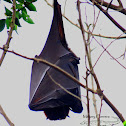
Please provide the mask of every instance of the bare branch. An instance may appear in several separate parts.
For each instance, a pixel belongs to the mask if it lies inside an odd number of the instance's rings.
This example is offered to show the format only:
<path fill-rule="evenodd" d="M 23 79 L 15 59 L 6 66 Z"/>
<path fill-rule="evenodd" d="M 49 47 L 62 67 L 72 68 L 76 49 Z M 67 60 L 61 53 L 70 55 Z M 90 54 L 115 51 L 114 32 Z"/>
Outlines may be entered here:
<path fill-rule="evenodd" d="M 93 74 L 94 72 L 91 61 L 88 49 L 87 45 L 88 46 L 86 42 L 85 35 L 84 27 L 83 26 L 81 16 L 80 2 L 81 1 L 77 0 L 77 6 L 79 17 L 78 21 L 80 25 L 81 30 L 84 43 L 85 47 L 85 51 L 88 61 L 88 62 L 90 69 L 90 70 Z M 95 83 L 97 84 L 97 89 L 100 89 L 100 87 L 99 83 Z"/>
<path fill-rule="evenodd" d="M 116 114 L 120 119 L 122 122 L 122 124 L 125 120 L 121 113 L 119 112 L 115 106 L 111 103 L 107 97 L 103 94 L 103 99 L 111 108 Z"/>
<path fill-rule="evenodd" d="M 85 46 L 85 50 L 88 61 L 89 66 L 90 68 L 90 72 L 92 75 L 94 79 L 97 86 L 97 92 L 100 98 L 103 97 L 103 99 L 115 113 L 120 119 L 122 122 L 122 124 L 125 120 L 121 113 L 116 109 L 116 108 L 109 100 L 103 93 L 103 92 L 100 87 L 100 84 L 96 75 L 93 69 L 92 64 L 90 59 L 88 50 L 87 45 L 85 40 L 85 36 L 84 32 L 85 34 L 84 30 L 81 18 L 81 15 L 80 2 L 81 1 L 77 0 L 77 6 L 79 17 L 79 22 L 82 34 L 83 39 Z"/>
<path fill-rule="evenodd" d="M 111 0 L 109 4 L 108 5 L 106 11 L 107 9 L 107 12 L 110 7 L 113 1 L 114 0 Z"/>
<path fill-rule="evenodd" d="M 97 62 L 103 53 L 106 52 L 108 53 L 111 58 L 112 56 L 112 60 L 113 59 L 121 66 L 125 69 L 126 69 L 126 67 L 122 64 L 113 56 L 108 52 L 110 51 L 107 51 L 107 48 L 114 42 L 112 41 L 106 48 L 98 42 L 95 38 L 94 36 L 95 41 L 105 50 L 101 53 L 101 54 L 97 61 L 96 62 L 94 66 L 95 66 Z"/>
<path fill-rule="evenodd" d="M 15 52 L 14 51 L 6 50 L 6 52 L 9 52 L 21 57 L 26 59 L 35 61 L 39 63 L 40 62 L 41 62 L 52 67 L 57 70 L 61 72 L 66 76 L 73 80 L 74 81 L 82 87 L 86 89 L 87 90 L 88 90 L 93 93 L 97 94 L 97 92 L 89 88 L 88 88 L 80 82 L 74 77 L 70 74 L 62 69 L 56 65 L 49 62 L 43 59 L 33 58 L 28 57 Z M 0 49 L 5 50 L 4 48 L 0 47 Z"/>
<path fill-rule="evenodd" d="M 14 126 L 14 125 L 8 117 L 4 111 L 1 105 L 0 106 L 0 115 L 1 113 L 10 126 Z"/>
<path fill-rule="evenodd" d="M 122 7 L 124 6 L 120 6 L 121 5 L 123 4 L 120 4 L 122 2 L 119 0 L 117 1 L 120 1 L 119 5 L 119 6 L 114 5 L 115 4 L 111 4 L 109 7 L 109 8 L 117 11 L 125 15 L 126 15 L 126 9 L 124 8 Z M 104 1 L 105 0 L 89 0 L 93 3 L 95 3 L 96 2 L 103 6 L 108 7 L 109 3 Z"/>
<path fill-rule="evenodd" d="M 121 58 L 122 56 L 123 58 L 124 59 L 125 59 L 126 51 L 126 46 L 125 49 L 122 55 L 116 58 L 117 59 Z"/>
<path fill-rule="evenodd" d="M 115 113 L 120 119 L 122 122 L 122 124 L 125 120 L 123 116 L 122 115 L 118 110 L 110 101 L 103 93 L 104 92 L 100 89 L 98 89 L 97 92 L 100 98 L 102 97 L 103 99 Z M 95 74 L 93 73 L 91 73 L 93 76 L 96 83 L 99 83 Z"/>
<path fill-rule="evenodd" d="M 87 97 L 86 95 L 87 99 L 87 107 L 88 119 L 88 126 L 90 126 L 90 104 L 89 100 L 90 102 L 89 95 L 89 91 L 87 89 Z M 86 86 L 88 87 L 88 70 L 86 73 L 86 80 L 85 78 L 86 82 Z"/>
<path fill-rule="evenodd" d="M 109 15 L 107 11 L 102 8 L 102 7 L 98 2 L 94 1 L 94 3 L 105 15 L 109 18 L 112 23 L 113 21 L 113 25 L 114 23 L 116 27 L 117 26 L 121 31 L 125 33 L 126 32 L 126 28 L 125 30 L 113 17 Z"/>
<path fill-rule="evenodd" d="M 107 36 L 99 34 L 94 34 L 92 33 L 93 36 L 102 37 L 103 38 L 116 39 L 122 39 L 126 38 L 126 36 L 122 36 L 118 37 L 114 36 Z M 80 26 L 79 25 L 74 23 L 68 18 L 63 14 L 61 15 L 70 23 L 80 29 Z M 53 8 L 53 6 L 46 0 L 45 1 L 47 4 L 48 5 Z M 89 31 L 83 30 L 87 33 L 91 33 Z"/>
<path fill-rule="evenodd" d="M 117 0 L 119 4 L 119 6 L 123 8 L 123 4 L 122 4 L 121 0 Z"/>
<path fill-rule="evenodd" d="M 81 98 L 76 95 L 72 93 L 66 89 L 60 84 L 56 82 L 48 72 L 47 73 L 48 75 L 53 82 L 66 92 L 76 98 L 81 101 Z"/>
<path fill-rule="evenodd" d="M 101 97 L 101 104 L 99 113 L 98 118 L 98 126 L 100 126 L 100 120 L 102 107 L 103 103 L 102 105 L 103 97 L 102 95 Z"/>
<path fill-rule="evenodd" d="M 12 20 L 10 30 L 8 34 L 8 37 L 6 43 L 3 47 L 7 49 L 9 48 L 9 45 L 12 38 L 12 34 L 15 24 L 16 8 L 16 0 L 13 0 L 13 4 L 12 9 L 13 7 Z M 4 50 L 0 59 L 0 67 L 2 63 L 6 54 L 6 50 Z"/>
<path fill-rule="evenodd" d="M 65 14 L 65 9 L 67 1 L 68 0 L 65 0 L 64 11 L 64 16 Z"/>
<path fill-rule="evenodd" d="M 110 47 L 110 45 L 116 41 L 118 39 L 113 40 L 109 45 L 108 43 L 108 45 L 103 51 L 98 58 L 93 67 L 94 68 L 101 57 L 106 50 L 106 49 Z M 102 46 L 97 40 L 93 37 L 97 43 L 101 46 Z M 120 37 L 122 34 L 119 36 Z"/>

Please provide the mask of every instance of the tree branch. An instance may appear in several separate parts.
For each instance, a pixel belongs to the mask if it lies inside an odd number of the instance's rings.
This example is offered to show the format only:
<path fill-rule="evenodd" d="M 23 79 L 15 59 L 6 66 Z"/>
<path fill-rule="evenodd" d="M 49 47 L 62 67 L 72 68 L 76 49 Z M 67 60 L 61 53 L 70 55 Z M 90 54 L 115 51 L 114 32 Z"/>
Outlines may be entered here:
<path fill-rule="evenodd" d="M 124 9 L 120 0 L 118 0 L 119 4 L 119 6 L 117 6 L 113 4 L 110 5 L 109 8 L 119 12 L 125 15 L 126 15 L 126 11 L 125 7 Z M 94 2 L 94 1 L 98 3 L 98 4 L 103 6 L 108 7 L 109 3 L 104 1 L 105 0 L 90 0 L 93 4 Z M 119 3 L 119 1 L 120 1 L 120 2 Z"/>
<path fill-rule="evenodd" d="M 10 126 L 14 126 L 14 125 L 8 117 L 4 111 L 1 105 L 0 106 L 0 115 L 1 113 L 6 120 Z"/>
<path fill-rule="evenodd" d="M 103 98 L 103 99 L 111 108 L 116 114 L 118 116 L 122 122 L 122 124 L 125 120 L 121 113 L 117 110 L 117 109 L 109 100 L 104 94 L 102 94 Z"/>
<path fill-rule="evenodd" d="M 108 52 L 110 51 L 107 51 L 107 49 L 114 41 L 111 42 L 106 48 L 98 42 L 95 38 L 96 37 L 93 37 L 95 40 L 104 50 L 99 57 L 96 62 L 94 66 L 92 67 L 94 67 L 101 56 L 104 52 L 107 52 L 108 53 L 111 58 L 112 56 L 112 60 L 113 59 L 121 66 L 125 69 L 126 69 L 126 67 L 122 64 L 113 56 Z"/>
<path fill-rule="evenodd" d="M 119 4 L 119 6 L 123 8 L 123 4 L 122 4 L 121 0 L 117 0 Z"/>
<path fill-rule="evenodd" d="M 47 71 L 47 73 L 48 75 L 51 80 L 62 89 L 69 94 L 81 101 L 82 101 L 81 98 L 76 95 L 72 93 L 68 90 L 64 88 L 61 84 L 57 83 Z"/>
<path fill-rule="evenodd" d="M 118 22 L 117 23 L 115 19 L 114 21 L 114 18 L 109 15 L 107 11 L 102 8 L 102 7 L 98 2 L 94 1 L 94 5 L 96 5 L 105 15 L 109 18 L 112 23 L 113 21 L 113 25 L 114 23 L 122 32 L 126 33 L 126 29 L 124 29 Z M 93 0 L 91 0 L 91 1 L 92 1 Z"/>
<path fill-rule="evenodd" d="M 122 36 L 118 37 L 114 36 L 107 36 L 99 34 L 94 34 L 92 33 L 93 36 L 102 37 L 103 38 L 116 39 L 122 39 L 126 38 L 126 36 Z M 70 23 L 80 29 L 80 26 L 79 25 L 74 23 L 68 18 L 63 14 L 61 15 Z M 53 8 L 53 6 L 46 0 L 45 1 L 47 4 L 48 5 Z M 90 34 L 90 31 L 83 30 L 88 34 Z"/>
<path fill-rule="evenodd" d="M 90 102 L 89 95 L 89 91 L 87 89 L 87 96 L 86 94 L 87 102 L 87 107 L 88 119 L 88 126 L 90 126 L 90 104 L 89 100 Z M 86 75 L 86 79 L 85 77 L 86 85 L 88 88 L 88 75 L 89 75 L 87 70 Z"/>
<path fill-rule="evenodd" d="M 94 73 L 93 67 L 91 61 L 88 49 L 87 45 L 88 46 L 87 42 L 86 44 L 85 34 L 84 27 L 83 26 L 81 16 L 80 2 L 81 1 L 77 0 L 77 7 L 79 15 L 79 17 L 78 21 L 80 25 L 81 30 L 84 43 L 85 47 L 85 51 L 88 61 L 88 62 L 90 69 L 91 72 Z M 99 83 L 95 83 L 97 84 L 97 89 L 100 89 L 100 87 Z"/>
<path fill-rule="evenodd" d="M 8 49 L 9 47 L 10 42 L 12 38 L 12 34 L 15 24 L 16 8 L 16 0 L 13 0 L 13 6 L 12 4 L 13 11 L 12 16 L 12 20 L 9 33 L 8 32 L 8 37 L 6 43 L 3 47 L 4 48 Z M 6 51 L 4 50 L 0 59 L 0 67 L 2 63 L 6 54 Z"/>
<path fill-rule="evenodd" d="M 62 69 L 56 65 L 49 62 L 43 59 L 36 58 L 32 58 L 25 56 L 13 51 L 7 50 L 3 49 L 5 48 L 0 47 L 0 49 L 5 50 L 7 52 L 9 52 L 16 55 L 26 59 L 35 61 L 39 63 L 40 62 L 41 62 L 59 71 L 63 73 L 63 74 L 71 79 L 77 83 L 77 84 L 91 92 L 95 94 L 97 94 L 97 92 L 89 88 L 88 88 L 80 82 L 74 77 L 70 74 Z"/>
<path fill-rule="evenodd" d="M 81 15 L 80 2 L 81 1 L 77 0 L 77 6 L 79 17 L 79 22 L 82 34 L 82 35 L 84 42 L 85 46 L 85 50 L 88 61 L 89 66 L 90 68 L 90 72 L 92 75 L 94 79 L 97 86 L 97 92 L 100 98 L 104 98 L 103 99 L 115 113 L 120 119 L 122 122 L 122 124 L 125 120 L 121 113 L 116 109 L 116 108 L 109 100 L 103 93 L 103 92 L 100 87 L 100 84 L 94 71 L 93 68 L 89 55 L 88 49 L 87 46 L 85 39 L 84 29 L 83 26 L 81 18 Z"/>

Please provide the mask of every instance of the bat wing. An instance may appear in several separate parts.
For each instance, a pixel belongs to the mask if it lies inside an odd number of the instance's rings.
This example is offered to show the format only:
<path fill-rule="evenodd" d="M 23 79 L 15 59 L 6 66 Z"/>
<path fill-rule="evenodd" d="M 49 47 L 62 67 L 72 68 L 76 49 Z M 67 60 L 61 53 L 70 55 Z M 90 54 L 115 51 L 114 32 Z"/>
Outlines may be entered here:
<path fill-rule="evenodd" d="M 31 80 L 30 89 L 30 96 L 29 107 L 31 110 L 40 111 L 44 111 L 47 117 L 51 120 L 63 119 L 68 115 L 70 107 L 72 111 L 79 113 L 83 110 L 82 106 L 81 101 L 76 98 L 65 91 L 59 86 L 55 83 L 61 84 L 60 85 L 77 96 L 80 97 L 80 88 L 74 81 L 70 79 L 60 72 L 42 63 L 38 63 L 34 61 L 33 63 L 32 70 Z M 42 58 L 60 67 L 78 79 L 79 79 L 78 69 L 77 65 L 79 62 L 78 58 L 70 51 L 66 42 L 63 25 L 61 11 L 60 5 L 57 2 L 57 0 L 54 0 L 54 14 L 52 23 L 50 31 L 45 45 L 42 51 L 39 56 L 36 57 L 38 58 Z"/>
<path fill-rule="evenodd" d="M 45 45 L 42 51 L 39 56 L 36 56 L 36 58 L 42 58 L 54 64 L 55 64 L 58 59 L 63 56 L 70 53 L 68 46 L 66 42 L 65 37 L 63 25 L 61 11 L 60 6 L 57 2 L 56 0 L 54 2 L 54 14 L 52 23 L 50 31 Z M 46 72 L 50 67 L 42 63 L 40 63 L 34 62 L 32 68 L 31 86 L 30 89 L 30 101 L 31 101 L 40 83 L 43 79 L 43 76 L 44 78 Z"/>

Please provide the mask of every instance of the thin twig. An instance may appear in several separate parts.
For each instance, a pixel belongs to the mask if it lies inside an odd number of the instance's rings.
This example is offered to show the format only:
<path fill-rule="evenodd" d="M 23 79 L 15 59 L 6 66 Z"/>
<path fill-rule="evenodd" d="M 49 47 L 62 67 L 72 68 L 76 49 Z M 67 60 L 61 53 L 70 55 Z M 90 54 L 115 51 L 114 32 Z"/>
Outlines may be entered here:
<path fill-rule="evenodd" d="M 103 93 L 104 92 L 98 89 L 97 92 L 100 98 L 103 97 L 103 99 L 115 113 L 119 118 L 122 122 L 122 124 L 125 120 L 123 116 L 122 115 L 118 110 L 111 102 Z M 97 77 L 95 73 L 91 73 L 93 76 L 96 83 L 99 83 Z"/>
<path fill-rule="evenodd" d="M 107 36 L 99 34 L 93 34 L 91 35 L 104 38 L 113 39 L 122 39 L 126 38 L 126 36 L 122 36 L 118 37 L 114 36 Z M 61 15 L 70 23 L 80 29 L 80 26 L 79 25 L 74 23 L 68 18 L 63 14 Z M 48 5 L 53 8 L 53 5 L 52 5 L 46 0 L 45 1 L 47 4 Z M 86 33 L 90 33 L 90 32 L 85 30 Z"/>
<path fill-rule="evenodd" d="M 0 115 L 1 113 L 10 126 L 14 126 L 14 125 L 8 117 L 4 111 L 1 105 L 0 106 Z"/>
<path fill-rule="evenodd" d="M 114 43 L 117 39 L 114 40 L 109 44 L 108 45 L 103 51 L 98 58 L 93 67 L 94 68 L 99 60 L 103 54 L 110 46 L 110 45 Z M 103 45 L 101 44 L 93 37 L 97 43 L 101 46 Z M 119 36 L 120 37 L 122 34 Z"/>
<path fill-rule="evenodd" d="M 87 99 L 87 107 L 88 119 L 88 126 L 90 126 L 90 104 L 89 99 L 90 101 L 89 96 L 89 91 L 87 89 L 87 97 L 86 95 Z M 88 70 L 86 73 L 86 80 L 85 78 L 86 81 L 86 85 L 88 89 Z"/>
<path fill-rule="evenodd" d="M 126 9 L 124 8 L 122 7 L 124 6 L 117 6 L 113 4 L 112 3 L 109 7 L 109 8 L 121 13 L 125 15 L 126 15 Z M 108 7 L 109 3 L 104 1 L 105 0 L 90 0 L 94 5 L 94 1 L 105 7 Z M 117 0 L 119 1 L 121 0 Z"/>
<path fill-rule="evenodd" d="M 80 26 L 81 30 L 84 43 L 85 47 L 85 51 L 88 61 L 89 66 L 91 71 L 94 73 L 94 71 L 92 65 L 90 53 L 90 48 L 91 47 L 87 46 L 91 44 L 88 44 L 89 42 L 90 36 L 90 34 L 88 34 L 88 40 L 87 38 L 88 42 L 87 44 L 86 40 L 85 37 L 85 33 L 84 28 L 82 22 L 81 15 L 80 2 L 79 0 L 77 2 L 77 6 L 79 17 L 78 21 L 79 21 Z M 89 108 L 87 108 L 88 110 L 88 117 L 89 119 L 88 120 L 88 125 L 90 123 L 89 120 L 90 121 L 89 114 Z M 100 89 L 100 86 L 97 82 L 97 89 Z M 88 98 L 87 101 L 88 103 Z M 88 105 L 87 107 L 89 107 Z M 89 48 L 88 49 L 88 47 L 89 47 Z"/>
<path fill-rule="evenodd" d="M 93 103 L 94 108 L 97 120 L 97 124 L 99 125 L 99 121 L 97 108 L 96 99 L 95 95 L 92 93 L 92 97 Z M 101 13 L 100 9 L 96 18 L 96 22 L 95 19 L 95 8 L 93 4 L 94 10 L 94 17 L 93 28 L 90 36 L 91 36 L 95 28 L 98 21 L 98 19 L 100 15 L 100 11 Z M 91 74 L 91 83 L 93 91 L 94 89 L 94 82 L 93 84 L 94 80 L 93 82 L 93 77 Z M 90 45 L 89 46 L 89 51 L 90 59 L 92 59 L 91 56 L 91 50 L 92 52 Z M 93 40 L 93 37 L 92 38 Z M 92 62 L 92 61 L 91 60 L 91 62 Z M 94 68 L 94 67 L 93 66 L 93 68 Z"/>
<path fill-rule="evenodd" d="M 125 120 L 123 116 L 117 109 L 109 100 L 103 93 L 102 96 L 103 94 L 103 99 L 110 107 L 116 114 L 122 122 L 122 124 Z"/>
<path fill-rule="evenodd" d="M 121 0 L 117 0 L 119 4 L 119 6 L 123 8 L 123 5 Z"/>
<path fill-rule="evenodd" d="M 103 93 L 104 92 L 98 91 L 100 90 L 95 91 L 91 89 L 86 87 L 86 86 L 82 84 L 75 78 L 65 71 L 63 70 L 59 67 L 54 64 L 50 63 L 47 61 L 42 59 L 32 58 L 25 56 L 24 56 L 13 51 L 7 50 L 6 51 L 14 54 L 21 57 L 26 59 L 35 61 L 39 63 L 40 62 L 41 62 L 52 67 L 57 70 L 61 72 L 65 75 L 67 76 L 74 81 L 78 83 L 76 84 L 78 84 L 82 87 L 88 90 L 93 93 L 98 94 L 100 97 L 103 96 L 103 99 L 112 109 L 120 119 L 123 123 L 125 120 L 121 113 L 115 108 L 115 107 L 108 99 Z M 91 73 L 93 76 L 96 83 L 100 83 L 97 81 L 97 78 L 95 74 L 93 73 Z M 0 49 L 4 50 L 1 46 Z"/>
<path fill-rule="evenodd" d="M 93 74 L 94 72 L 92 65 L 91 60 L 89 53 L 88 48 L 87 46 L 88 46 L 86 42 L 85 35 L 84 27 L 83 26 L 81 16 L 80 2 L 81 1 L 77 0 L 77 6 L 79 17 L 78 21 L 80 25 L 81 30 L 84 43 L 85 47 L 85 51 L 88 61 L 88 62 L 90 69 L 90 70 Z M 97 84 L 97 89 L 100 89 L 100 87 L 99 83 L 95 83 Z"/>
<path fill-rule="evenodd" d="M 99 97 L 103 97 L 103 99 L 115 113 L 120 119 L 122 122 L 122 124 L 125 120 L 121 113 L 117 110 L 117 109 L 109 100 L 103 93 L 103 92 L 100 87 L 100 84 L 96 75 L 93 69 L 92 64 L 89 57 L 88 52 L 89 54 L 87 47 L 86 43 L 85 42 L 86 42 L 85 39 L 84 32 L 83 28 L 84 30 L 81 18 L 81 15 L 80 2 L 81 1 L 77 0 L 77 6 L 79 17 L 79 22 L 82 34 L 82 35 L 85 45 L 85 49 L 88 61 L 89 66 L 90 68 L 90 72 L 92 75 L 94 79 L 97 86 L 97 92 L 99 96 Z"/>
<path fill-rule="evenodd" d="M 113 17 L 109 15 L 107 11 L 103 9 L 101 5 L 97 2 L 95 0 L 94 4 L 107 16 L 114 25 L 115 23 L 115 27 L 116 25 L 121 31 L 125 33 L 126 31 L 126 29 L 121 26 Z"/>
<path fill-rule="evenodd" d="M 47 73 L 48 75 L 51 80 L 62 89 L 69 94 L 81 101 L 82 101 L 81 98 L 76 95 L 72 93 L 68 90 L 63 87 L 60 83 L 56 82 L 48 72 Z"/>
<path fill-rule="evenodd" d="M 110 51 L 107 51 L 107 49 L 110 45 L 111 43 L 112 45 L 112 41 L 106 48 L 98 42 L 95 38 L 94 36 L 95 41 L 104 49 L 104 50 L 99 57 L 94 66 L 95 66 L 97 62 L 103 53 L 106 52 L 108 53 L 110 57 L 113 57 L 111 58 L 115 60 L 113 61 L 115 61 L 121 66 L 125 69 L 126 69 L 126 67 L 122 64 L 113 56 L 108 52 Z"/>
<path fill-rule="evenodd" d="M 111 0 L 109 4 L 108 5 L 106 11 L 107 9 L 107 12 L 110 7 L 113 1 L 114 0 Z"/>
<path fill-rule="evenodd" d="M 126 47 L 125 45 L 125 49 L 122 55 L 116 58 L 117 59 L 121 58 L 122 56 L 123 58 L 124 59 L 125 59 L 126 51 Z"/>
<path fill-rule="evenodd" d="M 123 8 L 123 4 L 122 4 L 121 0 L 117 0 L 119 4 L 119 6 Z"/>
<path fill-rule="evenodd" d="M 90 104 L 89 99 L 90 101 L 89 95 L 89 91 L 87 89 L 87 105 L 88 119 L 88 126 L 90 126 Z M 90 50 L 90 39 L 91 35 L 90 34 L 86 34 L 88 35 L 87 38 L 87 44 Z M 86 76 L 86 85 L 88 88 L 88 71 L 87 69 Z M 88 31 L 90 26 L 87 26 L 88 27 L 88 29 L 87 27 Z M 87 25 L 88 25 L 88 23 L 86 19 L 86 21 Z M 90 58 L 91 60 L 91 56 L 90 54 Z M 86 13 L 85 16 L 87 16 Z M 85 18 L 87 19 L 87 17 Z"/>
<path fill-rule="evenodd" d="M 36 58 L 32 58 L 25 56 L 13 51 L 7 50 L 6 51 L 21 57 L 26 59 L 35 61 L 39 63 L 40 62 L 41 62 L 51 67 L 52 67 L 57 70 L 63 73 L 63 74 L 71 79 L 79 85 L 87 90 L 88 90 L 93 93 L 97 94 L 97 92 L 89 88 L 88 88 L 80 82 L 74 77 L 70 74 L 62 69 L 56 65 L 49 62 L 43 59 Z M 5 50 L 4 48 L 0 47 L 0 49 Z"/>
<path fill-rule="evenodd" d="M 100 120 L 102 107 L 103 103 L 102 105 L 103 97 L 102 95 L 101 97 L 101 104 L 99 113 L 98 120 L 98 126 L 100 126 Z"/>
<path fill-rule="evenodd" d="M 95 8 L 94 10 L 94 20 L 92 32 L 91 32 L 93 36 L 93 32 L 95 28 L 98 21 L 98 19 L 100 15 L 100 9 L 96 18 L 96 22 L 95 19 Z"/>
<path fill-rule="evenodd" d="M 10 31 L 8 33 L 8 37 L 6 43 L 3 47 L 7 49 L 9 48 L 9 45 L 12 38 L 12 34 L 15 24 L 16 8 L 16 0 L 13 0 L 13 6 L 12 4 L 13 11 L 12 16 L 12 20 L 10 28 Z M 2 63 L 6 54 L 6 51 L 4 50 L 0 59 L 0 67 Z"/>
<path fill-rule="evenodd" d="M 65 11 L 67 0 L 65 0 L 64 10 L 64 14 L 62 15 L 65 15 Z"/>

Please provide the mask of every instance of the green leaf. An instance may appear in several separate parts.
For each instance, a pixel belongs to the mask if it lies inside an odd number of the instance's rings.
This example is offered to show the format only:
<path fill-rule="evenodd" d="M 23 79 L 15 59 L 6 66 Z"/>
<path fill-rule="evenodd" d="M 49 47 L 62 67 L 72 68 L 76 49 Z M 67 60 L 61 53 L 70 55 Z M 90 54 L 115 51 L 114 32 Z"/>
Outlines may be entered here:
<path fill-rule="evenodd" d="M 30 3 L 34 0 L 26 0 L 26 2 Z"/>
<path fill-rule="evenodd" d="M 13 30 L 15 30 L 17 33 L 17 26 L 16 23 Z"/>
<path fill-rule="evenodd" d="M 29 17 L 27 17 L 26 22 L 28 22 L 30 24 L 34 24 L 33 20 Z"/>
<path fill-rule="evenodd" d="M 36 0 L 26 0 L 26 2 L 31 3 L 38 1 Z"/>
<path fill-rule="evenodd" d="M 18 18 L 15 19 L 15 24 L 19 27 L 21 27 L 20 23 Z"/>
<path fill-rule="evenodd" d="M 27 12 L 25 8 L 23 8 L 22 11 L 22 16 L 25 21 L 26 21 L 26 17 L 30 16 L 26 14 L 28 13 Z"/>
<path fill-rule="evenodd" d="M 8 9 L 5 7 L 5 14 L 8 16 L 12 16 L 12 12 Z"/>
<path fill-rule="evenodd" d="M 18 1 L 20 3 L 24 3 L 24 0 L 15 0 Z"/>
<path fill-rule="evenodd" d="M 4 29 L 5 25 L 5 21 L 7 21 L 5 19 L 1 19 L 0 22 L 0 32 Z"/>
<path fill-rule="evenodd" d="M 16 11 L 16 16 L 19 20 L 22 16 L 22 14 L 18 11 Z"/>
<path fill-rule="evenodd" d="M 12 3 L 12 1 L 10 0 L 3 0 L 9 3 Z"/>
<path fill-rule="evenodd" d="M 28 4 L 30 3 L 26 3 L 25 6 L 31 11 L 36 11 L 36 8 L 32 3 Z"/>
<path fill-rule="evenodd" d="M 22 4 L 16 4 L 16 9 L 21 10 L 23 8 Z"/>
<path fill-rule="evenodd" d="M 34 24 L 33 20 L 31 19 L 27 13 L 26 9 L 24 7 L 22 10 L 22 16 L 25 21 L 30 24 Z"/>
<path fill-rule="evenodd" d="M 22 13 L 28 14 L 27 13 L 27 11 L 24 6 L 22 10 L 21 9 Z"/>
<path fill-rule="evenodd" d="M 17 29 L 17 25 L 15 24 L 13 31 L 14 29 L 17 34 L 18 34 Z"/>
<path fill-rule="evenodd" d="M 9 29 L 11 22 L 11 18 L 7 18 L 6 20 L 6 24 L 8 30 Z"/>

